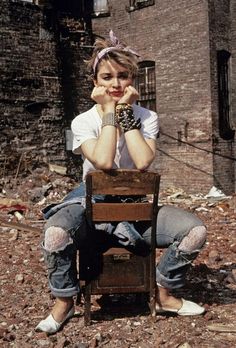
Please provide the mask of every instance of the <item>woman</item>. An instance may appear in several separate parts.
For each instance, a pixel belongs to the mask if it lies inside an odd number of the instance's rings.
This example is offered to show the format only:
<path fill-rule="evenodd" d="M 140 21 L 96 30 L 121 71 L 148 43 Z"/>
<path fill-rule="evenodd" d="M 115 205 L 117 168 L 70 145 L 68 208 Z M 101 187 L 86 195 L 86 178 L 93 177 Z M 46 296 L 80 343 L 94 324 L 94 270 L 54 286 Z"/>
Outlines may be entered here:
<path fill-rule="evenodd" d="M 156 113 L 134 104 L 138 97 L 138 93 L 132 84 L 137 71 L 137 62 L 138 56 L 134 51 L 120 43 L 111 31 L 109 40 L 99 40 L 95 42 L 94 53 L 88 63 L 93 72 L 94 87 L 91 97 L 96 103 L 91 109 L 75 118 L 72 123 L 72 129 L 74 136 L 73 152 L 83 155 L 83 180 L 89 171 L 97 169 L 128 168 L 147 169 L 155 158 L 156 152 L 156 139 L 158 131 L 158 121 Z M 79 189 L 72 193 L 60 204 L 45 210 L 45 215 L 48 219 L 45 228 L 45 236 L 43 247 L 49 271 L 49 283 L 52 293 L 57 299 L 50 315 L 39 323 L 36 329 L 50 333 L 54 333 L 58 331 L 64 322 L 74 314 L 74 307 L 73 296 L 77 295 L 79 289 L 76 268 L 76 254 L 78 249 L 94 246 L 103 247 L 102 243 L 122 242 L 118 236 L 136 233 L 142 242 L 144 255 L 150 243 L 150 226 L 137 222 L 135 226 L 123 221 L 116 226 L 108 223 L 95 226 L 100 233 L 93 234 L 85 219 L 83 200 L 83 184 Z M 200 219 L 190 213 L 171 206 L 164 206 L 159 208 L 157 223 L 157 232 L 156 241 L 157 247 L 167 248 L 156 268 L 156 276 L 158 295 L 157 311 L 162 312 L 172 312 L 182 315 L 196 315 L 204 313 L 205 309 L 193 302 L 171 296 L 170 290 L 183 286 L 187 269 L 205 243 L 206 235 L 206 228 Z M 141 253 L 143 252 L 134 248 L 134 252 Z"/>

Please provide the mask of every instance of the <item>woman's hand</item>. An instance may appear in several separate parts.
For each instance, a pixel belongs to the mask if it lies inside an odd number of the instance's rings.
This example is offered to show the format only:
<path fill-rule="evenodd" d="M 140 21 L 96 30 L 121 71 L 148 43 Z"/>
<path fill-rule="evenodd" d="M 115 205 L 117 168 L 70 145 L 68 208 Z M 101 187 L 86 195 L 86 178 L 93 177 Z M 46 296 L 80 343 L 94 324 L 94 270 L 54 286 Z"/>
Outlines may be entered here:
<path fill-rule="evenodd" d="M 130 85 L 131 86 L 126 87 L 124 91 L 124 94 L 119 101 L 118 104 L 120 103 L 124 103 L 132 105 L 137 99 L 138 99 L 139 95 L 137 91 L 134 87 Z"/>
<path fill-rule="evenodd" d="M 93 89 L 91 96 L 91 97 L 96 103 L 101 105 L 103 109 L 104 112 L 114 112 L 115 104 L 115 102 L 112 97 L 107 92 L 107 91 L 106 87 L 102 86 L 95 86 Z"/>

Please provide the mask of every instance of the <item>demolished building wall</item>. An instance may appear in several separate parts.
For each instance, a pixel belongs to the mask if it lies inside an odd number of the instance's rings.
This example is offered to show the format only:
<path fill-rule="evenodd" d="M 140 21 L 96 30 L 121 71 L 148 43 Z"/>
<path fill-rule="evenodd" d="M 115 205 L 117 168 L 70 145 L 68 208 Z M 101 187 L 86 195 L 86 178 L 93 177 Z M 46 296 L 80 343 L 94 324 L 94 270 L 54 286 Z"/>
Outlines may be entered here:
<path fill-rule="evenodd" d="M 47 21 L 47 17 L 40 8 L 30 3 L 20 1 L 14 2 L 3 0 L 1 15 L 3 43 L 3 52 L 1 68 L 1 74 L 2 78 L 0 130 L 1 138 L 0 152 L 1 170 L 2 176 L 16 173 L 20 160 L 24 163 L 50 162 L 51 160 L 61 162 L 65 156 L 65 141 L 61 134 L 64 126 L 63 115 L 63 103 L 58 61 L 57 56 L 57 43 L 53 29 Z"/>
<path fill-rule="evenodd" d="M 83 61 L 90 55 L 94 33 L 106 37 L 111 27 L 120 39 L 137 50 L 141 55 L 143 61 L 149 60 L 155 63 L 156 75 L 156 108 L 160 118 L 161 128 L 158 143 L 158 151 L 153 168 L 158 170 L 162 176 L 162 187 L 177 186 L 189 192 L 207 192 L 214 184 L 227 194 L 235 192 L 236 160 L 234 136 L 228 140 L 221 137 L 219 127 L 218 89 L 216 55 L 218 50 L 224 49 L 230 51 L 231 116 L 233 116 L 232 131 L 236 124 L 235 117 L 235 42 L 236 24 L 235 19 L 236 1 L 210 0 L 206 1 L 184 0 L 162 2 L 158 1 L 132 2 L 135 6 L 128 6 L 128 1 L 122 0 L 118 2 L 110 0 L 104 12 L 94 13 L 91 26 L 91 17 L 92 1 L 61 1 L 45 0 L 28 2 L 16 0 L 1 0 L 1 29 L 3 40 L 3 52 L 0 69 L 2 78 L 0 128 L 0 154 L 1 176 L 12 175 L 32 169 L 39 163 L 54 163 L 65 165 L 69 173 L 77 173 L 81 161 L 67 149 L 65 133 L 70 127 L 71 120 L 79 113 L 89 108 L 93 103 L 90 98 L 92 84 Z M 83 17 L 82 9 L 86 9 L 86 21 Z"/>
<path fill-rule="evenodd" d="M 53 2 L 48 1 L 38 2 L 40 6 L 30 2 L 2 0 L 1 15 L 2 50 L 1 68 L 2 87 L 0 99 L 1 114 L 0 119 L 0 135 L 1 139 L 0 150 L 1 178 L 8 175 L 26 174 L 38 165 L 52 163 L 68 166 L 68 171 L 76 171 L 77 160 L 66 148 L 65 130 L 70 128 L 70 124 L 75 115 L 87 109 L 91 104 L 89 95 L 91 90 L 90 83 L 86 76 L 84 60 L 91 49 L 91 40 L 80 19 L 81 13 L 72 14 L 61 11 L 59 7 L 53 8 Z"/>

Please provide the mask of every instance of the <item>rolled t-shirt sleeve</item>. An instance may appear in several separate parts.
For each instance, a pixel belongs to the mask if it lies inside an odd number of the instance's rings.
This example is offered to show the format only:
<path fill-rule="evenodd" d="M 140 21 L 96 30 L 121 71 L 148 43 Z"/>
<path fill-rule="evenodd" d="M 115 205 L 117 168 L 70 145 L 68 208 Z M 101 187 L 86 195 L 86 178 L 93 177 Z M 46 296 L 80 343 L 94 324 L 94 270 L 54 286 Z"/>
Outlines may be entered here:
<path fill-rule="evenodd" d="M 72 121 L 71 128 L 73 135 L 72 147 L 72 151 L 76 154 L 81 154 L 81 145 L 87 140 L 97 138 L 96 130 L 91 124 L 90 120 L 87 115 L 82 114 L 78 116 Z"/>
<path fill-rule="evenodd" d="M 145 111 L 141 114 L 141 120 L 142 126 L 141 130 L 144 137 L 144 138 L 149 139 L 156 139 L 159 131 L 159 122 L 158 115 L 153 111 L 152 111 L 145 109 L 141 109 Z"/>
<path fill-rule="evenodd" d="M 144 120 L 143 127 L 143 134 L 144 138 L 151 139 L 156 139 L 159 131 L 159 125 L 158 118 L 157 114 L 153 112 L 152 114 L 151 112 L 151 117 L 148 117 L 148 118 Z"/>

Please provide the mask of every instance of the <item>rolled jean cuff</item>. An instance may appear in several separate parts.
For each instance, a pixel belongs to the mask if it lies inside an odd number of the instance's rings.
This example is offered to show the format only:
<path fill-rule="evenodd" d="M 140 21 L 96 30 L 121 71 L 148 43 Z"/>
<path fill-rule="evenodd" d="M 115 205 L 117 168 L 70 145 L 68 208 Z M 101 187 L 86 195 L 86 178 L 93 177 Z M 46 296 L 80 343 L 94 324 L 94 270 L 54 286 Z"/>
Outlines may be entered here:
<path fill-rule="evenodd" d="M 69 297 L 76 296 L 80 291 L 80 289 L 79 284 L 72 288 L 61 289 L 57 289 L 52 286 L 50 282 L 49 281 L 49 286 L 53 296 L 58 297 Z"/>
<path fill-rule="evenodd" d="M 156 272 L 156 283 L 162 287 L 172 290 L 172 289 L 176 289 L 180 288 L 184 286 L 184 280 L 185 279 L 181 278 L 170 279 L 162 275 L 158 269 L 157 267 Z"/>

